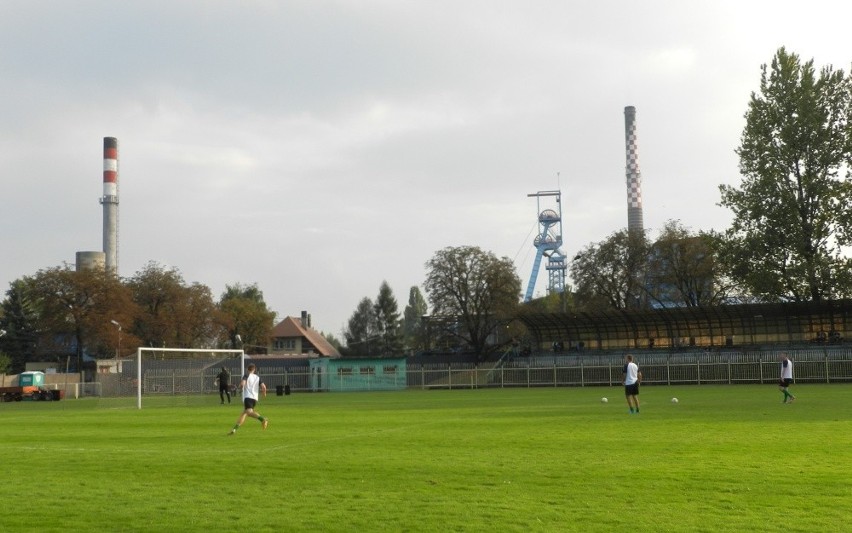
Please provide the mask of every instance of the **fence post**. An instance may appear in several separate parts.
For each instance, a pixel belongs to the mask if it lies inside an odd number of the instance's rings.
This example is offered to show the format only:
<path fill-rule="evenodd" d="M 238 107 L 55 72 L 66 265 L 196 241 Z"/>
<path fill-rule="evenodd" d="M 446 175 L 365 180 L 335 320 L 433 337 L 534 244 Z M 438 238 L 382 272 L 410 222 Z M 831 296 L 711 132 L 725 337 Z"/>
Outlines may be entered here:
<path fill-rule="evenodd" d="M 557 376 L 556 361 L 554 358 L 553 365 L 553 377 L 554 387 L 557 387 Z"/>
<path fill-rule="evenodd" d="M 667 357 L 666 364 L 666 375 L 667 373 L 666 379 L 667 385 L 671 385 L 670 372 L 670 366 L 671 356 L 670 353 Z"/>
<path fill-rule="evenodd" d="M 697 361 L 697 384 L 700 385 L 701 381 L 701 372 L 700 355 Z"/>

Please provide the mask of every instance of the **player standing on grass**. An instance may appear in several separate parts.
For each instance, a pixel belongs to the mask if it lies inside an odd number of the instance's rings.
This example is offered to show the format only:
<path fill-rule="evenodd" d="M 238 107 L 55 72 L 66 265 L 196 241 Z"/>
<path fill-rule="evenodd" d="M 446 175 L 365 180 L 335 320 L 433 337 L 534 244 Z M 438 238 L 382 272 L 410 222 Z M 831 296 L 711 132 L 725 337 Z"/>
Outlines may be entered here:
<path fill-rule="evenodd" d="M 792 394 L 790 393 L 788 389 L 793 380 L 793 362 L 788 358 L 786 354 L 782 354 L 780 359 L 781 361 L 781 373 L 779 385 L 779 388 L 784 395 L 782 403 L 791 403 L 797 398 Z"/>
<path fill-rule="evenodd" d="M 231 402 L 230 389 L 230 376 L 226 368 L 221 366 L 221 371 L 217 374 L 216 381 L 218 384 L 221 403 L 224 405 L 225 401 L 226 394 L 229 405 Z"/>
<path fill-rule="evenodd" d="M 254 364 L 250 364 L 246 369 L 247 373 L 242 378 L 240 385 L 242 392 L 244 410 L 239 417 L 235 425 L 228 435 L 234 435 L 244 422 L 247 416 L 258 419 L 261 423 L 264 430 L 268 427 L 269 419 L 262 416 L 254 410 L 259 398 L 259 394 L 262 393 L 265 399 L 267 391 L 266 386 L 255 372 L 256 368 Z"/>
<path fill-rule="evenodd" d="M 628 405 L 630 413 L 639 413 L 640 408 L 639 397 L 639 386 L 641 382 L 642 376 L 637 364 L 633 360 L 633 356 L 629 353 L 626 357 L 626 362 L 623 369 L 623 383 L 625 387 L 625 395 Z"/>

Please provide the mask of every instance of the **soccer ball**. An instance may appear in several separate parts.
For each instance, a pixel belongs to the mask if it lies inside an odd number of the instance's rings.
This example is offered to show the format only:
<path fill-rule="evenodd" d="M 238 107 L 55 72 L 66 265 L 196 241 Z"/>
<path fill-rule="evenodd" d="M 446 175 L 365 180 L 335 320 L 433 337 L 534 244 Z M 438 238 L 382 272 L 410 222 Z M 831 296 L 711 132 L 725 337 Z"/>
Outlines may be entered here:
<path fill-rule="evenodd" d="M 601 400 L 602 403 L 606 403 L 608 402 L 608 398 L 604 397 L 602 397 Z"/>
<path fill-rule="evenodd" d="M 678 398 L 674 397 L 671 400 L 671 402 L 675 404 L 679 402 Z"/>

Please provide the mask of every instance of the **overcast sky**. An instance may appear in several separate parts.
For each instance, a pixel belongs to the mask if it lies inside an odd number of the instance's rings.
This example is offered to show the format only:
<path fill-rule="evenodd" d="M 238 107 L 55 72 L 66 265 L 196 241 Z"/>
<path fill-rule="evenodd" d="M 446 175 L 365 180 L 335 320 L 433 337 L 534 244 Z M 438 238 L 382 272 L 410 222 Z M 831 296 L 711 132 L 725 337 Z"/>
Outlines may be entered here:
<path fill-rule="evenodd" d="M 308 310 L 315 328 L 338 336 L 362 297 L 375 298 L 384 279 L 391 285 L 402 312 L 412 285 L 422 286 L 426 262 L 443 247 L 473 245 L 513 260 L 526 290 L 535 254 L 532 242 L 539 207 L 529 193 L 561 189 L 566 256 L 627 226 L 623 107 L 636 106 L 645 226 L 651 237 L 671 218 L 694 230 L 727 229 L 731 214 L 718 206 L 718 185 L 739 183 L 737 148 L 750 93 L 759 89 L 760 69 L 781 46 L 817 63 L 849 71 L 852 55 L 849 27 L 852 3 L 828 1 L 501 1 L 497 0 L 223 1 L 70 1 L 0 0 L 0 178 L 2 185 L 0 282 L 4 292 L 14 279 L 74 261 L 76 251 L 102 250 L 102 137 L 119 140 L 119 273 L 129 278 L 151 261 L 180 270 L 186 281 L 209 285 L 217 300 L 228 284 L 257 284 L 280 319 Z M 547 274 L 540 272 L 535 295 L 545 294 Z"/>

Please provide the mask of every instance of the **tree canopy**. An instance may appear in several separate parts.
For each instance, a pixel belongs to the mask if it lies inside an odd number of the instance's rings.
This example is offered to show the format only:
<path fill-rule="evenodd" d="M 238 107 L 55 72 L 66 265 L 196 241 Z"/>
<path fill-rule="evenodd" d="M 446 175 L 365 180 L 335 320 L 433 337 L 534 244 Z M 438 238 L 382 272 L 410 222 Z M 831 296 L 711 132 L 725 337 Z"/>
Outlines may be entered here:
<path fill-rule="evenodd" d="M 489 337 L 496 333 L 498 327 L 516 314 L 521 296 L 521 282 L 510 259 L 505 257 L 499 259 L 492 253 L 473 246 L 447 247 L 437 252 L 426 264 L 427 273 L 424 285 L 434 316 L 442 318 L 444 324 L 453 324 L 444 332 L 455 337 L 480 357 L 487 355 L 495 346 L 495 342 L 489 342 Z"/>
<path fill-rule="evenodd" d="M 691 307 L 720 304 L 726 299 L 729 288 L 719 269 L 715 251 L 721 236 L 714 232 L 701 232 L 693 234 L 677 220 L 669 220 L 654 243 L 650 246 L 646 278 L 649 298 L 660 307 L 683 306 Z"/>
<path fill-rule="evenodd" d="M 842 71 L 829 66 L 817 71 L 812 60 L 802 63 L 799 56 L 780 48 L 769 65 L 762 65 L 759 91 L 753 92 L 745 116 L 746 122 L 737 151 L 743 178 L 740 186 L 720 185 L 721 205 L 733 211 L 734 219 L 721 249 L 721 256 L 732 278 L 741 281 L 747 292 L 762 301 L 818 301 L 852 295 L 852 263 L 841 250 L 852 241 L 852 183 L 848 180 L 852 153 L 852 80 Z"/>
<path fill-rule="evenodd" d="M 378 354 L 384 356 L 402 356 L 403 342 L 401 330 L 401 321 L 397 301 L 387 281 L 383 281 L 375 301 L 373 309 L 375 314 L 379 349 Z"/>
<path fill-rule="evenodd" d="M 360 302 L 348 321 L 347 328 L 344 334 L 346 344 L 345 355 L 363 356 L 372 355 L 377 347 L 375 342 L 378 338 L 378 326 L 373 303 L 370 298 L 364 297 Z"/>
<path fill-rule="evenodd" d="M 276 313 L 268 309 L 262 292 L 256 284 L 245 285 L 240 283 L 232 285 L 226 285 L 226 289 L 222 295 L 219 302 L 220 320 L 227 337 L 225 343 L 233 347 L 245 346 L 247 352 L 251 353 L 259 348 L 267 346 L 270 331 L 274 324 Z M 242 342 L 237 342 L 237 334 Z"/>
<path fill-rule="evenodd" d="M 412 286 L 409 291 L 409 296 L 408 305 L 405 307 L 403 317 L 403 333 L 407 349 L 418 350 L 423 348 L 425 344 L 422 317 L 428 313 L 428 305 L 420 290 L 417 286 Z"/>
<path fill-rule="evenodd" d="M 576 286 L 575 301 L 577 307 L 585 311 L 596 311 L 609 308 L 622 309 L 640 307 L 645 300 L 644 274 L 648 255 L 648 245 L 644 234 L 623 229 L 612 234 L 602 242 L 590 244 L 576 255 L 570 266 L 571 274 Z"/>

